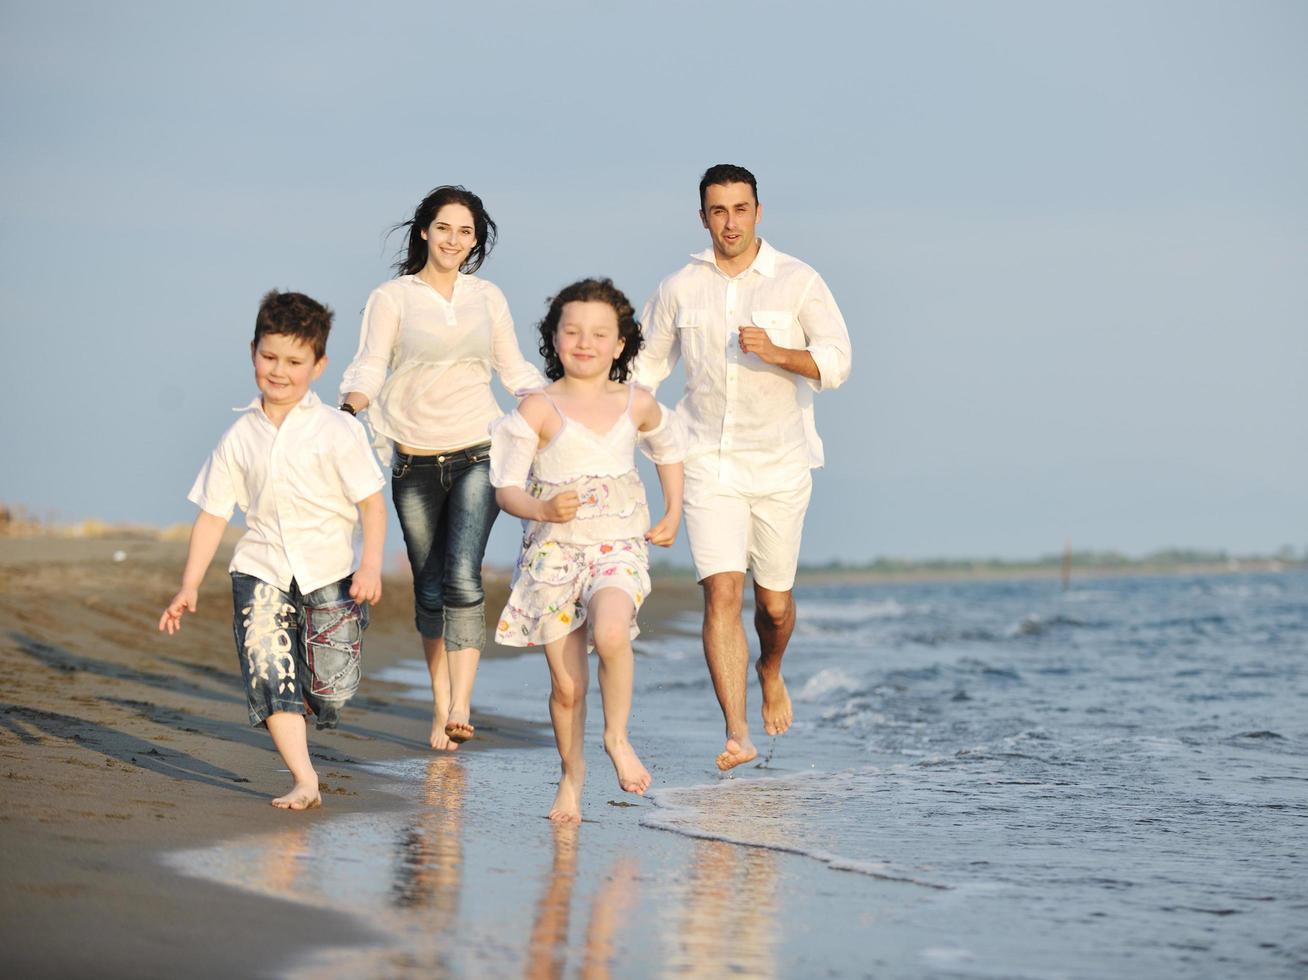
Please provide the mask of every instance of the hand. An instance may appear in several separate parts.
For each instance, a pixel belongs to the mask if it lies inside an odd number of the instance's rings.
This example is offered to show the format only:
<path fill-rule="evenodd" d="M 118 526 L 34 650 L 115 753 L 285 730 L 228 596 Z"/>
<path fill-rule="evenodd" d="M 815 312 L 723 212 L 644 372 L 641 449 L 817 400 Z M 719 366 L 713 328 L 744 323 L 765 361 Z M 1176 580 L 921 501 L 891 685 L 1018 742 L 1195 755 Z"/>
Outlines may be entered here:
<path fill-rule="evenodd" d="M 766 363 L 774 365 L 781 362 L 783 349 L 773 344 L 766 330 L 759 327 L 748 325 L 740 325 L 739 330 L 739 346 L 742 352 L 748 354 L 753 353 Z"/>
<path fill-rule="evenodd" d="M 575 517 L 581 500 L 575 491 L 565 491 L 543 502 L 542 515 L 542 520 L 557 523 L 566 523 Z"/>
<path fill-rule="evenodd" d="M 661 547 L 670 547 L 675 541 L 679 527 L 680 519 L 680 514 L 665 514 L 663 518 L 645 534 L 645 540 L 651 544 Z"/>
<path fill-rule="evenodd" d="M 354 573 L 349 593 L 350 597 L 357 603 L 364 603 L 379 604 L 382 594 L 381 576 L 378 570 L 362 566 Z"/>
<path fill-rule="evenodd" d="M 181 629 L 181 622 L 183 614 L 188 611 L 193 612 L 197 609 L 198 595 L 197 589 L 183 587 L 173 598 L 161 616 L 158 629 L 172 635 Z"/>

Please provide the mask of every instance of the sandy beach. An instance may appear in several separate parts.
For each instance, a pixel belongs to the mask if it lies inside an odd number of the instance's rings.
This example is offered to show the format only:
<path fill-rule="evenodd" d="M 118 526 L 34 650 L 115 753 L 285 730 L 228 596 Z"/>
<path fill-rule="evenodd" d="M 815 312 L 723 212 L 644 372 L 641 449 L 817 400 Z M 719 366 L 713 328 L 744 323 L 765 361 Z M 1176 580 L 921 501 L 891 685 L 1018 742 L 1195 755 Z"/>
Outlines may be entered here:
<path fill-rule="evenodd" d="M 327 975 L 382 976 L 477 972 L 552 975 L 568 945 L 569 894 L 596 890 L 585 932 L 574 939 L 591 975 L 602 975 L 616 956 L 609 944 L 644 853 L 697 874 L 702 903 L 729 904 L 731 875 L 756 874 L 753 863 L 777 864 L 778 856 L 741 858 L 749 849 L 633 829 L 641 809 L 623 810 L 609 773 L 595 767 L 586 793 L 617 819 L 558 834 L 543 817 L 557 766 L 547 725 L 476 713 L 477 739 L 451 757 L 426 749 L 430 710 L 406 686 L 377 679 L 388 667 L 416 656 L 408 583 L 389 579 L 366 640 L 366 679 L 339 730 L 309 735 L 323 788 L 323 810 L 290 815 L 267 804 L 289 781 L 265 733 L 247 726 L 230 633 L 230 591 L 221 554 L 201 590 L 199 610 L 171 640 L 156 631 L 158 612 L 174 589 L 186 545 L 164 539 L 0 538 L 0 589 L 7 626 L 0 649 L 8 685 L 0 710 L 0 770 L 5 776 L 0 831 L 5 856 L 0 901 L 0 944 L 11 976 L 284 976 L 334 950 Z M 380 885 L 386 907 L 410 915 L 387 923 L 349 912 L 351 900 L 329 900 L 288 873 L 287 848 L 332 850 L 332 836 L 362 826 L 393 827 L 416 850 L 402 874 Z M 476 960 L 450 967 L 459 937 L 417 929 L 421 941 L 395 942 L 414 926 L 412 910 L 461 900 L 492 902 L 469 921 L 483 923 L 512 954 L 483 943 Z M 242 855 L 281 854 L 233 875 L 180 874 L 168 855 L 226 849 Z M 697 589 L 685 582 L 658 587 L 641 615 L 649 638 L 661 622 L 697 609 Z M 697 926 L 687 920 L 645 938 L 693 952 Z M 677 958 L 662 948 L 647 952 L 637 973 L 657 972 Z M 500 755 L 492 788 L 477 786 L 478 758 Z M 338 887 L 367 889 L 345 860 Z M 705 877 L 697 853 L 703 849 L 726 878 Z M 495 872 L 525 859 L 533 866 L 525 879 Z M 488 583 L 489 606 L 496 606 L 507 587 Z M 408 767 L 413 780 L 396 780 L 386 767 Z M 721 937 L 711 930 L 701 936 L 716 950 Z M 593 713 L 589 727 L 598 743 L 599 720 Z"/>

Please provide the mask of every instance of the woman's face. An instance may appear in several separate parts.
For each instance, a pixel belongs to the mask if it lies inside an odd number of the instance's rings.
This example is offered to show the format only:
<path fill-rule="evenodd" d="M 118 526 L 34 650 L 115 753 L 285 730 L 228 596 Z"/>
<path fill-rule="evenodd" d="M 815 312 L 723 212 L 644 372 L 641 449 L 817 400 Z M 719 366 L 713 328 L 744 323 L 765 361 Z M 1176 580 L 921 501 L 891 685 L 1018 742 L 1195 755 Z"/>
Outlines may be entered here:
<path fill-rule="evenodd" d="M 428 244 L 428 265 L 442 272 L 458 271 L 466 260 L 471 249 L 477 244 L 473 215 L 469 208 L 462 204 L 452 203 L 441 207 L 428 227 L 422 231 L 422 237 Z"/>

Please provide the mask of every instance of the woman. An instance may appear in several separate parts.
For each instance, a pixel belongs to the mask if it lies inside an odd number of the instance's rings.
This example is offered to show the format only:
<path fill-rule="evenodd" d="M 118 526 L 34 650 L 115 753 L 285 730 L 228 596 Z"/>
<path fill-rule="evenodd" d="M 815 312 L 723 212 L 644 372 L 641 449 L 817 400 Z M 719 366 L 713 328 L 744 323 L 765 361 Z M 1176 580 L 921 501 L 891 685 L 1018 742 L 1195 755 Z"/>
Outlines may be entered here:
<path fill-rule="evenodd" d="M 453 749 L 474 736 L 469 706 L 485 632 L 481 566 L 487 540 L 498 510 L 489 477 L 489 423 L 501 414 L 489 387 L 492 369 L 510 392 L 547 384 L 540 372 L 522 357 L 505 297 L 495 285 L 474 276 L 496 241 L 497 231 L 480 198 L 460 186 L 441 186 L 426 195 L 410 220 L 395 227 L 408 229 L 407 247 L 396 267 L 397 277 L 374 290 L 365 308 L 358 351 L 342 381 L 343 409 L 354 413 L 366 410 L 374 433 L 394 444 L 392 494 L 413 572 L 417 625 L 431 677 L 435 708 L 430 743 L 434 749 Z"/>

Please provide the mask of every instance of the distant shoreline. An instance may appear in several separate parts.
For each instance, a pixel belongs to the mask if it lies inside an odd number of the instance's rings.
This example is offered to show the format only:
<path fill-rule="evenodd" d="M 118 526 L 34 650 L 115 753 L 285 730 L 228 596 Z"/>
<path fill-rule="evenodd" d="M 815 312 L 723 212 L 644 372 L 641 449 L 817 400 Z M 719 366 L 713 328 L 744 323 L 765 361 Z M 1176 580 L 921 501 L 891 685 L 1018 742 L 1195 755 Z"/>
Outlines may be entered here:
<path fill-rule="evenodd" d="M 913 559 L 879 558 L 860 564 L 837 561 L 819 564 L 800 564 L 798 584 L 993 581 L 1057 579 L 1063 575 L 1062 556 L 1047 556 L 1030 560 L 947 558 Z M 1072 552 L 1070 566 L 1070 581 L 1114 577 L 1243 574 L 1270 574 L 1308 570 L 1308 548 L 1299 556 L 1283 552 L 1277 555 L 1230 555 L 1223 552 L 1192 549 L 1166 549 L 1136 558 L 1113 552 Z M 34 551 L 41 548 L 40 542 L 59 540 L 95 541 L 103 545 L 184 542 L 189 537 L 190 525 L 182 524 L 161 528 L 142 525 L 110 525 L 95 520 L 68 525 L 48 525 L 18 521 L 0 525 L 0 537 L 13 545 L 21 541 Z M 694 568 L 655 560 L 650 571 L 656 580 L 694 581 Z M 491 579 L 506 580 L 512 576 L 512 567 L 488 563 L 483 570 Z M 244 532 L 243 526 L 229 526 L 224 541 L 230 547 Z M 408 568 L 393 569 L 403 577 Z"/>

